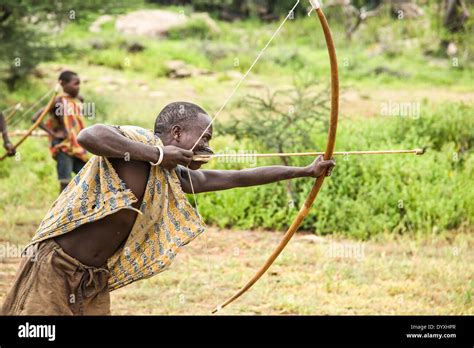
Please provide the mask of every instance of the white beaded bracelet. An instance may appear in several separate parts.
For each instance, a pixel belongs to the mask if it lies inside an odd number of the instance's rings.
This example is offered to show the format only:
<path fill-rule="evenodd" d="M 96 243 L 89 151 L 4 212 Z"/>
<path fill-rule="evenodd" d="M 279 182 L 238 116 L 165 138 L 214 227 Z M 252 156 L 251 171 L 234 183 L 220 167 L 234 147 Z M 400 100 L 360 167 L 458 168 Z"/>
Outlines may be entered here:
<path fill-rule="evenodd" d="M 149 162 L 152 166 L 156 166 L 160 165 L 163 160 L 164 154 L 163 148 L 159 146 L 155 146 L 155 147 L 160 150 L 158 151 L 160 152 L 158 161 L 155 163 Z"/>

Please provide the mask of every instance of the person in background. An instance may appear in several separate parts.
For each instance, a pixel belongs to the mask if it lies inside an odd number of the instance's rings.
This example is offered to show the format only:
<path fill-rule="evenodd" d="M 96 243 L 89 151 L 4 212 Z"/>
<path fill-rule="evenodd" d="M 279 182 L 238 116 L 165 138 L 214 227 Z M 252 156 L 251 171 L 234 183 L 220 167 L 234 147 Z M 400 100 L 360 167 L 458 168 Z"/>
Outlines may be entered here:
<path fill-rule="evenodd" d="M 78 143 L 77 138 L 80 131 L 85 128 L 85 121 L 83 115 L 83 98 L 79 95 L 80 89 L 80 79 L 76 72 L 69 71 L 63 71 L 60 75 L 58 79 L 64 92 L 58 96 L 50 112 L 50 116 L 44 124 L 43 122 L 38 126 L 48 133 L 50 141 L 50 150 L 53 157 L 57 163 L 57 174 L 60 185 L 60 193 L 64 190 L 71 180 L 71 175 L 74 171 L 75 175 L 84 167 L 89 157 L 87 151 Z M 33 117 L 32 121 L 35 122 L 41 114 L 44 109 L 40 109 Z"/>

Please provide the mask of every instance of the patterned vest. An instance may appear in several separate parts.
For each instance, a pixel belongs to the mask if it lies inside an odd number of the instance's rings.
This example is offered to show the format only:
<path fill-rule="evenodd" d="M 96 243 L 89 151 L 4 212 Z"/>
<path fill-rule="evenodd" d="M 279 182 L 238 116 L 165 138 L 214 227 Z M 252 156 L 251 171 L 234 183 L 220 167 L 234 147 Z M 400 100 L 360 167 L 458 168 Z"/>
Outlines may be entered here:
<path fill-rule="evenodd" d="M 50 208 L 29 245 L 70 232 L 74 233 L 74 229 L 86 223 L 92 222 L 123 209 L 131 209 L 138 212 L 135 223 L 127 240 L 108 261 L 108 267 L 110 272 L 109 287 L 111 291 L 138 280 L 150 277 L 166 269 L 171 263 L 181 247 L 188 243 L 205 231 L 205 225 L 198 213 L 188 201 L 181 187 L 176 171 L 169 171 L 159 166 L 151 167 L 142 203 L 139 211 L 131 205 L 138 201 L 132 192 L 119 177 L 106 157 L 93 156 L 71 182 Z M 129 139 L 151 145 L 162 145 L 161 139 L 151 131 L 135 126 L 116 127 Z"/>

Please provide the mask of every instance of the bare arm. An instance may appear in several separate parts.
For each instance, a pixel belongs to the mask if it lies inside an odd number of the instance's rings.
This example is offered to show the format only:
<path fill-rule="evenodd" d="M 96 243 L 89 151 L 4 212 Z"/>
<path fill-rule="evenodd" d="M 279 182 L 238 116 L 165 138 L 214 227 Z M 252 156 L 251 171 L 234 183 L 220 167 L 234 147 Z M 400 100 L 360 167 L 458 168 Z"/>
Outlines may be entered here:
<path fill-rule="evenodd" d="M 209 192 L 213 191 L 224 190 L 239 187 L 244 187 L 262 185 L 279 181 L 304 177 L 317 177 L 324 174 L 329 175 L 335 165 L 335 161 L 323 161 L 321 156 L 317 158 L 311 165 L 304 167 L 271 166 L 240 170 L 196 170 L 198 171 L 189 170 L 189 174 L 184 167 L 180 172 L 180 179 L 184 192 L 188 193 L 192 193 L 192 189 L 189 180 L 189 175 L 191 176 L 192 184 L 195 193 Z"/>
<path fill-rule="evenodd" d="M 130 160 L 152 162 L 158 160 L 158 150 L 152 146 L 138 142 L 133 141 L 124 136 L 117 128 L 100 124 L 97 124 L 90 127 L 83 129 L 79 134 L 77 139 L 79 144 L 88 151 L 96 155 L 112 158 L 124 158 L 129 156 Z"/>
<path fill-rule="evenodd" d="M 77 140 L 82 147 L 93 154 L 110 158 L 123 158 L 127 157 L 132 161 L 139 161 L 156 163 L 159 158 L 159 151 L 156 147 L 146 144 L 131 140 L 124 136 L 117 128 L 101 124 L 97 124 L 84 129 L 79 134 Z M 164 154 L 161 166 L 167 169 L 173 169 L 177 164 L 188 165 L 191 160 L 193 155 L 192 151 L 181 149 L 174 146 L 164 146 L 163 150 Z"/>
<path fill-rule="evenodd" d="M 7 129 L 7 127 L 6 123 L 5 118 L 2 112 L 0 112 L 0 131 L 2 134 L 3 139 L 4 143 L 10 142 L 9 141 Z"/>
<path fill-rule="evenodd" d="M 3 146 L 7 151 L 7 155 L 9 156 L 13 156 L 17 153 L 14 146 L 11 142 L 9 138 L 7 129 L 7 125 L 6 121 L 2 112 L 0 112 L 0 131 L 2 134 L 3 142 Z"/>

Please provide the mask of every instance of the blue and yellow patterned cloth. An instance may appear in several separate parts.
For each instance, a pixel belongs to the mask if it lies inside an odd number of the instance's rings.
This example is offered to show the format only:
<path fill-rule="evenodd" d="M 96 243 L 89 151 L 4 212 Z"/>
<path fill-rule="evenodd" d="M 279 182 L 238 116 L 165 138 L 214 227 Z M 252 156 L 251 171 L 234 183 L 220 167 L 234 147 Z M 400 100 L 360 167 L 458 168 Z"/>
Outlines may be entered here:
<path fill-rule="evenodd" d="M 150 277 L 164 270 L 170 265 L 180 248 L 188 243 L 205 231 L 205 225 L 198 213 L 188 201 L 181 187 L 176 171 L 169 171 L 159 166 L 151 167 L 148 181 L 140 209 L 136 209 L 131 205 L 138 201 L 132 192 L 119 177 L 106 157 L 93 156 L 71 182 L 50 208 L 29 245 L 70 232 L 83 224 L 95 221 L 123 209 L 131 209 L 139 212 L 131 232 L 123 246 L 107 261 L 110 273 L 109 290 L 114 290 L 138 280 Z M 129 139 L 151 145 L 162 145 L 161 140 L 152 131 L 133 126 L 116 127 Z"/>

